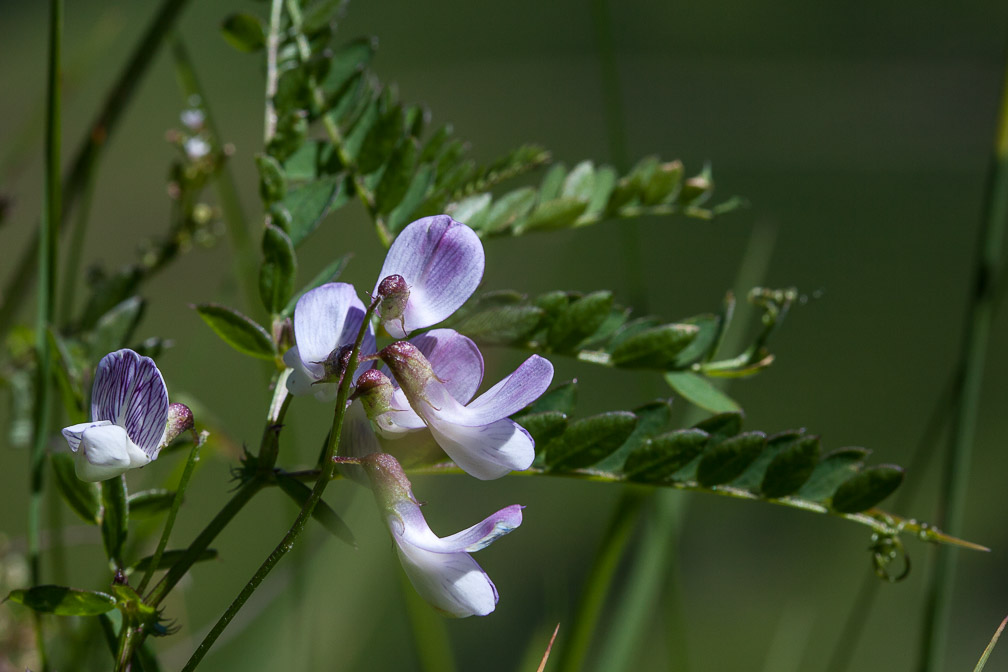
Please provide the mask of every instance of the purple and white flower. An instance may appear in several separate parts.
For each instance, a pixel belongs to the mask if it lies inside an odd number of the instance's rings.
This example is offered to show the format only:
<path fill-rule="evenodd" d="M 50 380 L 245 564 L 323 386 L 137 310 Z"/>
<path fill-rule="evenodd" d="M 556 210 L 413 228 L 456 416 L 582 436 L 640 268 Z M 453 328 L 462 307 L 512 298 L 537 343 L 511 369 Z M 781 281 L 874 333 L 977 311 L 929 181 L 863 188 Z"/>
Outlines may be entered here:
<path fill-rule="evenodd" d="M 453 314 L 473 293 L 482 279 L 485 263 L 484 251 L 478 236 L 472 229 L 446 215 L 438 215 L 420 219 L 406 226 L 394 241 L 387 254 L 373 294 L 382 298 L 378 311 L 381 323 L 393 338 L 404 338 L 412 331 L 437 324 Z"/>
<path fill-rule="evenodd" d="M 341 374 L 339 358 L 341 349 L 354 344 L 365 314 L 365 307 L 352 285 L 344 283 L 327 283 L 307 292 L 297 301 L 294 314 L 294 334 L 296 344 L 284 354 L 283 362 L 293 370 L 287 380 L 287 387 L 292 395 L 314 394 L 321 401 L 333 401 L 336 397 Z M 369 324 L 361 348 L 361 353 L 372 353 L 375 347 L 375 335 Z M 358 369 L 358 374 L 364 370 L 365 365 Z"/>
<path fill-rule="evenodd" d="M 498 538 L 518 527 L 522 521 L 522 506 L 512 505 L 500 510 L 473 526 L 444 538 L 438 537 L 429 527 L 412 492 L 411 485 L 395 458 L 385 453 L 375 453 L 360 459 L 360 463 L 370 480 L 376 500 L 394 541 L 403 569 L 419 595 L 444 614 L 460 618 L 475 615 L 487 615 L 494 610 L 499 598 L 498 591 L 489 577 L 469 554 L 484 548 Z"/>
<path fill-rule="evenodd" d="M 152 360 L 128 349 L 122 349 L 107 355 L 99 362 L 92 390 L 91 409 L 91 421 L 64 428 L 62 432 L 75 456 L 75 472 L 81 480 L 95 482 L 115 477 L 130 469 L 143 466 L 156 458 L 165 440 L 169 414 L 168 394 L 162 375 Z"/>
<path fill-rule="evenodd" d="M 432 354 L 430 361 L 418 345 L 405 341 L 394 343 L 377 354 L 388 366 L 399 385 L 397 389 L 383 391 L 388 402 L 364 406 L 385 438 L 427 426 L 438 444 L 460 468 L 479 479 L 486 480 L 498 478 L 513 470 L 524 470 L 530 466 L 535 456 L 533 439 L 527 431 L 508 417 L 527 406 L 546 391 L 553 377 L 553 365 L 538 355 L 531 356 L 512 373 L 475 399 L 471 399 L 482 379 L 483 361 L 472 341 L 450 330 L 436 330 L 424 335 L 431 340 L 419 343 Z"/>

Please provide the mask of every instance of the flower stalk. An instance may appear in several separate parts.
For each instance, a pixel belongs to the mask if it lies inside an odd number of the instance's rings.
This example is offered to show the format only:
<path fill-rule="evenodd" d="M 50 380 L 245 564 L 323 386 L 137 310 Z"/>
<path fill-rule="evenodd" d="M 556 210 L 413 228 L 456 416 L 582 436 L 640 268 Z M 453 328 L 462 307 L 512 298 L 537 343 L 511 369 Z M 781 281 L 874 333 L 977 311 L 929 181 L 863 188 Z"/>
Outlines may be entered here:
<path fill-rule="evenodd" d="M 332 477 L 337 466 L 333 459 L 341 432 L 351 385 L 351 376 L 344 375 L 339 385 L 333 420 L 322 462 L 320 478 L 316 482 L 309 497 L 291 527 L 232 603 L 199 645 L 183 668 L 183 672 L 190 672 L 195 669 L 220 635 L 252 594 L 277 564 L 294 546 Z M 351 352 L 348 371 L 354 371 L 357 366 L 360 349 L 370 326 L 370 318 L 378 303 L 374 300 L 367 308 Z"/>

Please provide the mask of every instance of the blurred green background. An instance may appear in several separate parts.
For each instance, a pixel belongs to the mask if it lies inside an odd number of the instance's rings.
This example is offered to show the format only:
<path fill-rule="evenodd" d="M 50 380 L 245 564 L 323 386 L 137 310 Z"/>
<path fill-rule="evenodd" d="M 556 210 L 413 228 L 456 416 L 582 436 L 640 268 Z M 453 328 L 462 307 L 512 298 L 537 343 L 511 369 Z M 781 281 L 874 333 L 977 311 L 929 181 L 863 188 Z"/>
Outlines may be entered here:
<path fill-rule="evenodd" d="M 779 357 L 769 370 L 730 388 L 747 412 L 746 428 L 771 432 L 802 426 L 822 436 L 824 450 L 859 444 L 874 450 L 873 461 L 908 465 L 957 359 L 1002 74 L 1008 4 L 992 2 L 799 3 L 790 1 L 667 3 L 634 0 L 602 8 L 614 43 L 626 154 L 632 162 L 649 153 L 684 161 L 689 175 L 712 161 L 718 200 L 738 194 L 752 206 L 708 222 L 679 218 L 639 219 L 634 261 L 621 254 L 621 223 L 487 243 L 486 289 L 614 291 L 617 298 L 670 320 L 717 308 L 756 230 L 773 238 L 773 252 L 763 285 L 796 286 L 811 299 L 795 308 L 770 345 Z M 750 670 L 823 670 L 869 564 L 866 530 L 839 520 L 709 496 L 670 493 L 685 515 L 661 595 L 635 647 L 635 669 Z M 380 38 L 375 71 L 408 101 L 427 103 L 435 124 L 450 122 L 480 160 L 490 160 L 522 142 L 541 142 L 562 162 L 613 161 L 592 2 L 424 3 L 391 0 L 350 4 L 340 34 Z M 353 484 L 337 482 L 325 497 L 346 516 L 361 546 L 354 552 L 315 527 L 264 584 L 204 661 L 205 669 L 418 670 L 397 560 L 369 495 Z M 459 670 L 535 670 L 525 650 L 542 651 L 556 623 L 568 634 L 583 580 L 620 490 L 612 486 L 513 476 L 486 484 L 458 477 L 417 477 L 414 487 L 436 532 L 451 533 L 510 503 L 527 504 L 523 527 L 476 557 L 501 590 L 499 609 L 488 618 L 446 622 Z M 166 336 L 176 344 L 158 359 L 173 398 L 199 399 L 198 421 L 227 431 L 195 476 L 171 545 L 185 545 L 227 498 L 228 476 L 242 442 L 256 445 L 267 400 L 263 372 L 222 344 L 188 307 L 209 300 L 241 306 L 226 240 L 210 249 L 194 249 L 147 287 L 148 310 L 138 336 Z M 992 547 L 991 554 L 961 552 L 945 670 L 971 669 L 1008 607 L 1004 474 L 1008 473 L 1006 317 L 1002 310 L 994 324 L 963 537 Z M 166 170 L 176 151 L 163 138 L 184 107 L 167 53 L 161 53 L 101 161 L 84 259 L 113 269 L 133 259 L 138 242 L 167 226 Z M 40 211 L 46 15 L 43 3 L 0 1 L 2 187 L 15 201 L 0 234 L 0 279 L 6 283 Z M 259 57 L 238 53 L 224 43 L 217 26 L 232 10 L 266 13 L 263 3 L 192 1 L 179 24 L 226 140 L 237 147 L 232 163 L 252 231 L 260 218 L 252 158 L 261 145 L 263 81 Z M 155 642 L 167 669 L 177 669 L 293 520 L 296 508 L 278 493 L 266 491 L 214 543 L 221 559 L 197 566 L 164 612 L 181 627 L 176 635 Z M 66 7 L 64 157 L 67 162 L 111 83 L 156 8 L 155 3 L 75 1 Z M 903 583 L 883 586 L 850 669 L 913 670 L 932 548 L 908 542 L 914 570 Z M 302 281 L 345 251 L 355 255 L 343 279 L 370 290 L 384 254 L 361 209 L 353 204 L 331 216 L 299 256 Z M 583 413 L 630 407 L 672 392 L 652 378 L 558 360 L 557 381 L 579 378 Z M 14 552 L 24 544 L 27 454 L 3 439 L 0 527 Z M 315 458 L 329 412 L 306 399 L 294 404 L 282 444 L 281 464 L 305 464 Z M 98 589 L 104 579 L 99 535 L 63 511 L 70 530 L 69 582 Z M 929 519 L 934 515 L 940 460 L 936 458 L 907 472 L 919 495 L 899 514 Z M 173 456 L 129 477 L 136 489 L 170 478 L 182 457 Z M 521 358 L 517 352 L 487 352 L 488 380 L 496 380 Z M 630 265 L 641 266 L 647 295 L 633 296 Z M 1008 654 L 997 649 L 988 669 L 997 669 Z M 5 399 L 0 425 L 9 424 Z"/>

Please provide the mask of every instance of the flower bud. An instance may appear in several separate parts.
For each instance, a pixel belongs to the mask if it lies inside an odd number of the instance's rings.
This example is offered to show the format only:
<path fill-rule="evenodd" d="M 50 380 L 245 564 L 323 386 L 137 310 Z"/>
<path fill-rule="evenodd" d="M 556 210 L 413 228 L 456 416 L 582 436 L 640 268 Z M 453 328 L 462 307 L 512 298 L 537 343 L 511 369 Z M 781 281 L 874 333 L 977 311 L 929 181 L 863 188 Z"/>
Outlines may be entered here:
<path fill-rule="evenodd" d="M 194 424 L 194 420 L 192 412 L 186 405 L 179 403 L 171 403 L 168 409 L 168 415 L 163 445 L 168 445 L 180 434 L 193 428 Z"/>
<path fill-rule="evenodd" d="M 372 485 L 376 499 L 383 510 L 387 513 L 397 513 L 396 504 L 404 500 L 417 504 L 412 492 L 411 484 L 398 461 L 390 454 L 379 452 L 360 457 L 360 464 L 364 469 Z"/>
<path fill-rule="evenodd" d="M 368 369 L 357 379 L 355 387 L 354 398 L 359 399 L 368 418 L 375 423 L 384 436 L 388 432 L 395 432 L 396 426 L 393 418 L 396 408 L 393 402 L 394 386 L 391 380 L 378 369 Z"/>
<path fill-rule="evenodd" d="M 410 295 L 410 287 L 402 276 L 397 274 L 393 274 L 386 277 L 379 283 L 376 294 L 382 300 L 377 309 L 382 322 L 397 320 L 402 324 L 404 312 Z"/>
<path fill-rule="evenodd" d="M 388 366 L 401 387 L 406 392 L 408 397 L 414 395 L 421 397 L 425 396 L 425 391 L 429 382 L 438 379 L 429 361 L 415 345 L 407 341 L 398 341 L 385 348 L 377 354 Z"/>

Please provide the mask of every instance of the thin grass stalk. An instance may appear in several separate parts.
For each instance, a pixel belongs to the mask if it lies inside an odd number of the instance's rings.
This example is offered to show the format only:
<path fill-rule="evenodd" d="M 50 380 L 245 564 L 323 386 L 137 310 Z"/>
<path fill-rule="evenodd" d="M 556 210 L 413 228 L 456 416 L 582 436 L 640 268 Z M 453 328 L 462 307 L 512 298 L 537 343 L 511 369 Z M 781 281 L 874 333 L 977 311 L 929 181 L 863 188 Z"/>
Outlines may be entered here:
<path fill-rule="evenodd" d="M 88 181 L 92 179 L 91 172 L 97 169 L 97 156 L 117 128 L 122 115 L 129 106 L 139 84 L 146 74 L 166 34 L 171 30 L 189 0 L 164 0 L 127 63 L 106 96 L 102 107 L 77 151 L 62 187 L 63 209 L 57 219 L 59 230 L 68 222 L 67 214 L 73 207 Z M 6 299 L 0 307 L 0 333 L 6 332 L 29 291 L 38 263 L 41 236 L 37 234 L 28 245 L 10 278 L 2 294 Z"/>
<path fill-rule="evenodd" d="M 983 378 L 997 293 L 996 289 L 1001 278 L 1004 241 L 1008 220 L 1008 66 L 1006 64 L 993 155 L 990 165 L 979 235 L 974 285 L 964 331 L 961 359 L 964 373 L 962 392 L 951 419 L 952 440 L 947 452 L 940 495 L 938 522 L 949 534 L 961 534 L 980 404 Z M 923 622 L 917 669 L 925 671 L 943 668 L 950 616 L 950 605 L 958 555 L 954 549 L 942 548 L 938 551 Z"/>
<path fill-rule="evenodd" d="M 38 232 L 39 240 L 37 265 L 38 279 L 37 307 L 35 329 L 36 351 L 36 377 L 33 422 L 33 443 L 29 466 L 30 492 L 27 527 L 28 551 L 31 585 L 36 586 L 41 584 L 41 513 L 44 491 L 44 474 L 50 419 L 51 354 L 48 333 L 49 326 L 52 321 L 55 299 L 57 244 L 57 233 L 61 204 L 60 166 L 61 110 L 60 82 L 63 27 L 63 0 L 50 0 L 50 13 L 45 145 L 45 170 L 43 188 L 43 208 Z M 49 669 L 41 618 L 35 612 L 34 621 L 37 646 L 42 669 Z"/>

